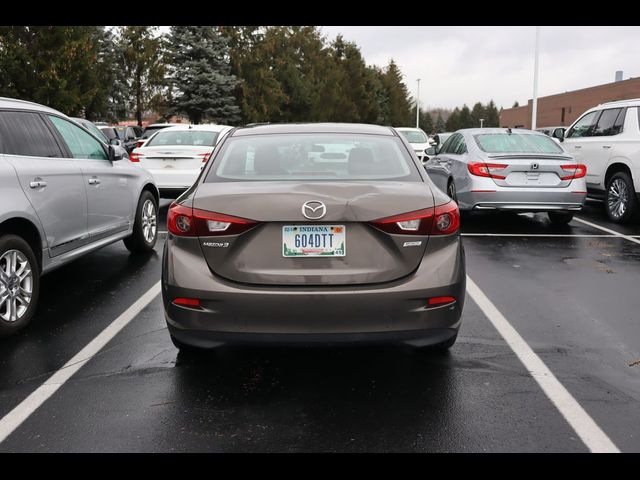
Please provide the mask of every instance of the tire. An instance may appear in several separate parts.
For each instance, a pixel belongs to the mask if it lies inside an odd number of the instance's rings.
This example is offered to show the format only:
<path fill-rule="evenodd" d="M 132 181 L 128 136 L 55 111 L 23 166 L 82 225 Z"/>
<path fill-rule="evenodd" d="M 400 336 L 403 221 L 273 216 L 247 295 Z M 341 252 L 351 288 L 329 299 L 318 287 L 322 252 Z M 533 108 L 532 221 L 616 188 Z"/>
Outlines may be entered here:
<path fill-rule="evenodd" d="M 157 240 L 157 221 L 158 203 L 151 192 L 144 190 L 141 195 L 137 206 L 135 220 L 132 235 L 124 239 L 124 243 L 127 249 L 133 253 L 147 252 L 153 250 Z"/>
<path fill-rule="evenodd" d="M 10 234 L 0 236 L 0 295 L 0 337 L 5 337 L 16 333 L 27 326 L 32 319 L 36 311 L 39 294 L 40 273 L 36 257 L 32 249 L 26 241 L 18 236 Z M 20 281 L 20 276 L 25 274 L 27 268 L 30 272 Z"/>
<path fill-rule="evenodd" d="M 628 173 L 624 172 L 616 172 L 608 181 L 605 202 L 606 213 L 610 220 L 617 223 L 627 223 L 637 218 L 638 214 L 638 201 L 632 179 Z"/>
<path fill-rule="evenodd" d="M 457 339 L 458 333 L 456 332 L 454 336 L 447 340 L 443 342 L 437 344 L 421 347 L 418 348 L 418 352 L 426 354 L 440 354 L 448 352 L 450 348 L 454 345 Z"/>
<path fill-rule="evenodd" d="M 210 350 L 200 348 L 185 344 L 172 335 L 170 335 L 171 340 L 173 344 L 179 351 L 181 355 L 194 356 L 206 354 L 208 352 L 210 352 Z"/>
<path fill-rule="evenodd" d="M 574 212 L 560 211 L 548 211 L 547 214 L 551 223 L 558 226 L 566 225 L 572 220 L 574 216 Z"/>
<path fill-rule="evenodd" d="M 458 203 L 457 194 L 456 188 L 453 180 L 452 179 L 448 181 L 447 189 L 447 193 L 450 198 L 456 202 L 456 204 Z"/>

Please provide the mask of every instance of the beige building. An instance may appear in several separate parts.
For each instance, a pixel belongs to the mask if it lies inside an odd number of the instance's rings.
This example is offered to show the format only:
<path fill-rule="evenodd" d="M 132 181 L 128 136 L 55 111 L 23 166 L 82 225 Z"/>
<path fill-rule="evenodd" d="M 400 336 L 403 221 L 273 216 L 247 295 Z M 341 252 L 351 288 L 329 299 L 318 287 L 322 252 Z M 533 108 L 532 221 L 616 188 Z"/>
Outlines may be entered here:
<path fill-rule="evenodd" d="M 640 98 L 640 78 L 631 78 L 610 83 L 554 95 L 538 98 L 537 127 L 554 126 L 569 126 L 585 111 L 599 104 L 612 101 L 636 98 Z M 508 109 L 503 109 L 500 114 L 500 127 L 512 127 L 531 128 L 532 106 L 532 101 L 530 98 L 527 105 Z"/>

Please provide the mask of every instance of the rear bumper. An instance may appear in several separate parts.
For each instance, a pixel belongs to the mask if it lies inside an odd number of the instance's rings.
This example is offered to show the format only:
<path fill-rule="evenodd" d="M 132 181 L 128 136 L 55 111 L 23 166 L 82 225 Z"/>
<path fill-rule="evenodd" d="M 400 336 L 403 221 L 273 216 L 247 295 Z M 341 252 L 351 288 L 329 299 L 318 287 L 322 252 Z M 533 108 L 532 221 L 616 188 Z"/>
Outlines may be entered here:
<path fill-rule="evenodd" d="M 197 179 L 200 173 L 200 169 L 181 170 L 165 169 L 148 169 L 153 176 L 157 186 L 161 191 L 166 190 L 176 190 L 180 189 L 185 190 L 192 186 Z"/>
<path fill-rule="evenodd" d="M 181 248 L 172 248 L 170 235 L 164 251 L 162 289 L 166 320 L 170 333 L 184 343 L 204 348 L 217 346 L 222 343 L 310 343 L 403 342 L 415 345 L 428 345 L 445 341 L 457 333 L 465 297 L 465 270 L 464 253 L 460 239 L 430 239 L 425 258 L 416 272 L 402 279 L 382 285 L 367 286 L 287 287 L 260 287 L 237 284 L 223 280 L 213 275 L 201 255 L 193 254 Z M 176 306 L 171 301 L 178 297 L 200 298 L 203 307 L 199 310 Z M 444 294 L 457 298 L 455 303 L 439 307 L 427 307 L 426 299 Z M 179 273 L 188 264 L 188 274 Z"/>
<path fill-rule="evenodd" d="M 458 192 L 460 208 L 464 210 L 506 210 L 528 212 L 558 210 L 580 211 L 586 200 L 586 190 L 582 190 L 577 193 L 566 189 L 508 189 L 502 189 L 495 191 L 480 191 Z"/>

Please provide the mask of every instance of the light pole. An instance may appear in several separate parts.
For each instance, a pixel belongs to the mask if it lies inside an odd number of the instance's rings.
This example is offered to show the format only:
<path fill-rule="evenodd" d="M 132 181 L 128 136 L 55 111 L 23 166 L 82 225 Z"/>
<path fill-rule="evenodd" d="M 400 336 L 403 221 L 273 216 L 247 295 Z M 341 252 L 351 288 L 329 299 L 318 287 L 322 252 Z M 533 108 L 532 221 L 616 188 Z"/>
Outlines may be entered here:
<path fill-rule="evenodd" d="M 480 123 L 480 128 L 483 128 L 483 125 L 484 119 L 482 118 L 479 119 Z"/>
<path fill-rule="evenodd" d="M 535 49 L 534 72 L 533 98 L 532 105 L 532 114 L 531 129 L 535 131 L 537 124 L 537 96 L 538 80 L 539 50 L 539 46 L 540 26 L 536 26 Z"/>
<path fill-rule="evenodd" d="M 420 88 L 419 90 L 420 80 L 422 79 L 418 78 L 417 81 L 417 87 L 416 106 L 416 128 L 419 128 L 419 96 Z"/>

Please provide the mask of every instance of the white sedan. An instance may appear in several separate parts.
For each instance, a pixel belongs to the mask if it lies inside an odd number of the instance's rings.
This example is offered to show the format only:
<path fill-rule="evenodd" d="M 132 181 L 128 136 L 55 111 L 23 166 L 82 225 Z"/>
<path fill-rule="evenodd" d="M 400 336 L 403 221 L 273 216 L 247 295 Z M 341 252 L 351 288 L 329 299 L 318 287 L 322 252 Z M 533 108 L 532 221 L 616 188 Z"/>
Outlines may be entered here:
<path fill-rule="evenodd" d="M 398 127 L 395 129 L 404 136 L 411 145 L 419 159 L 424 162 L 429 158 L 426 151 L 431 145 L 429 142 L 427 134 L 421 128 Z"/>
<path fill-rule="evenodd" d="M 226 132 L 233 128 L 225 125 L 180 125 L 162 129 L 151 136 L 143 146 L 134 149 L 130 155 L 130 161 L 139 163 L 141 167 L 151 171 L 162 196 L 173 196 L 181 193 L 190 187 L 198 177 L 203 166 L 211 155 L 216 145 Z"/>

